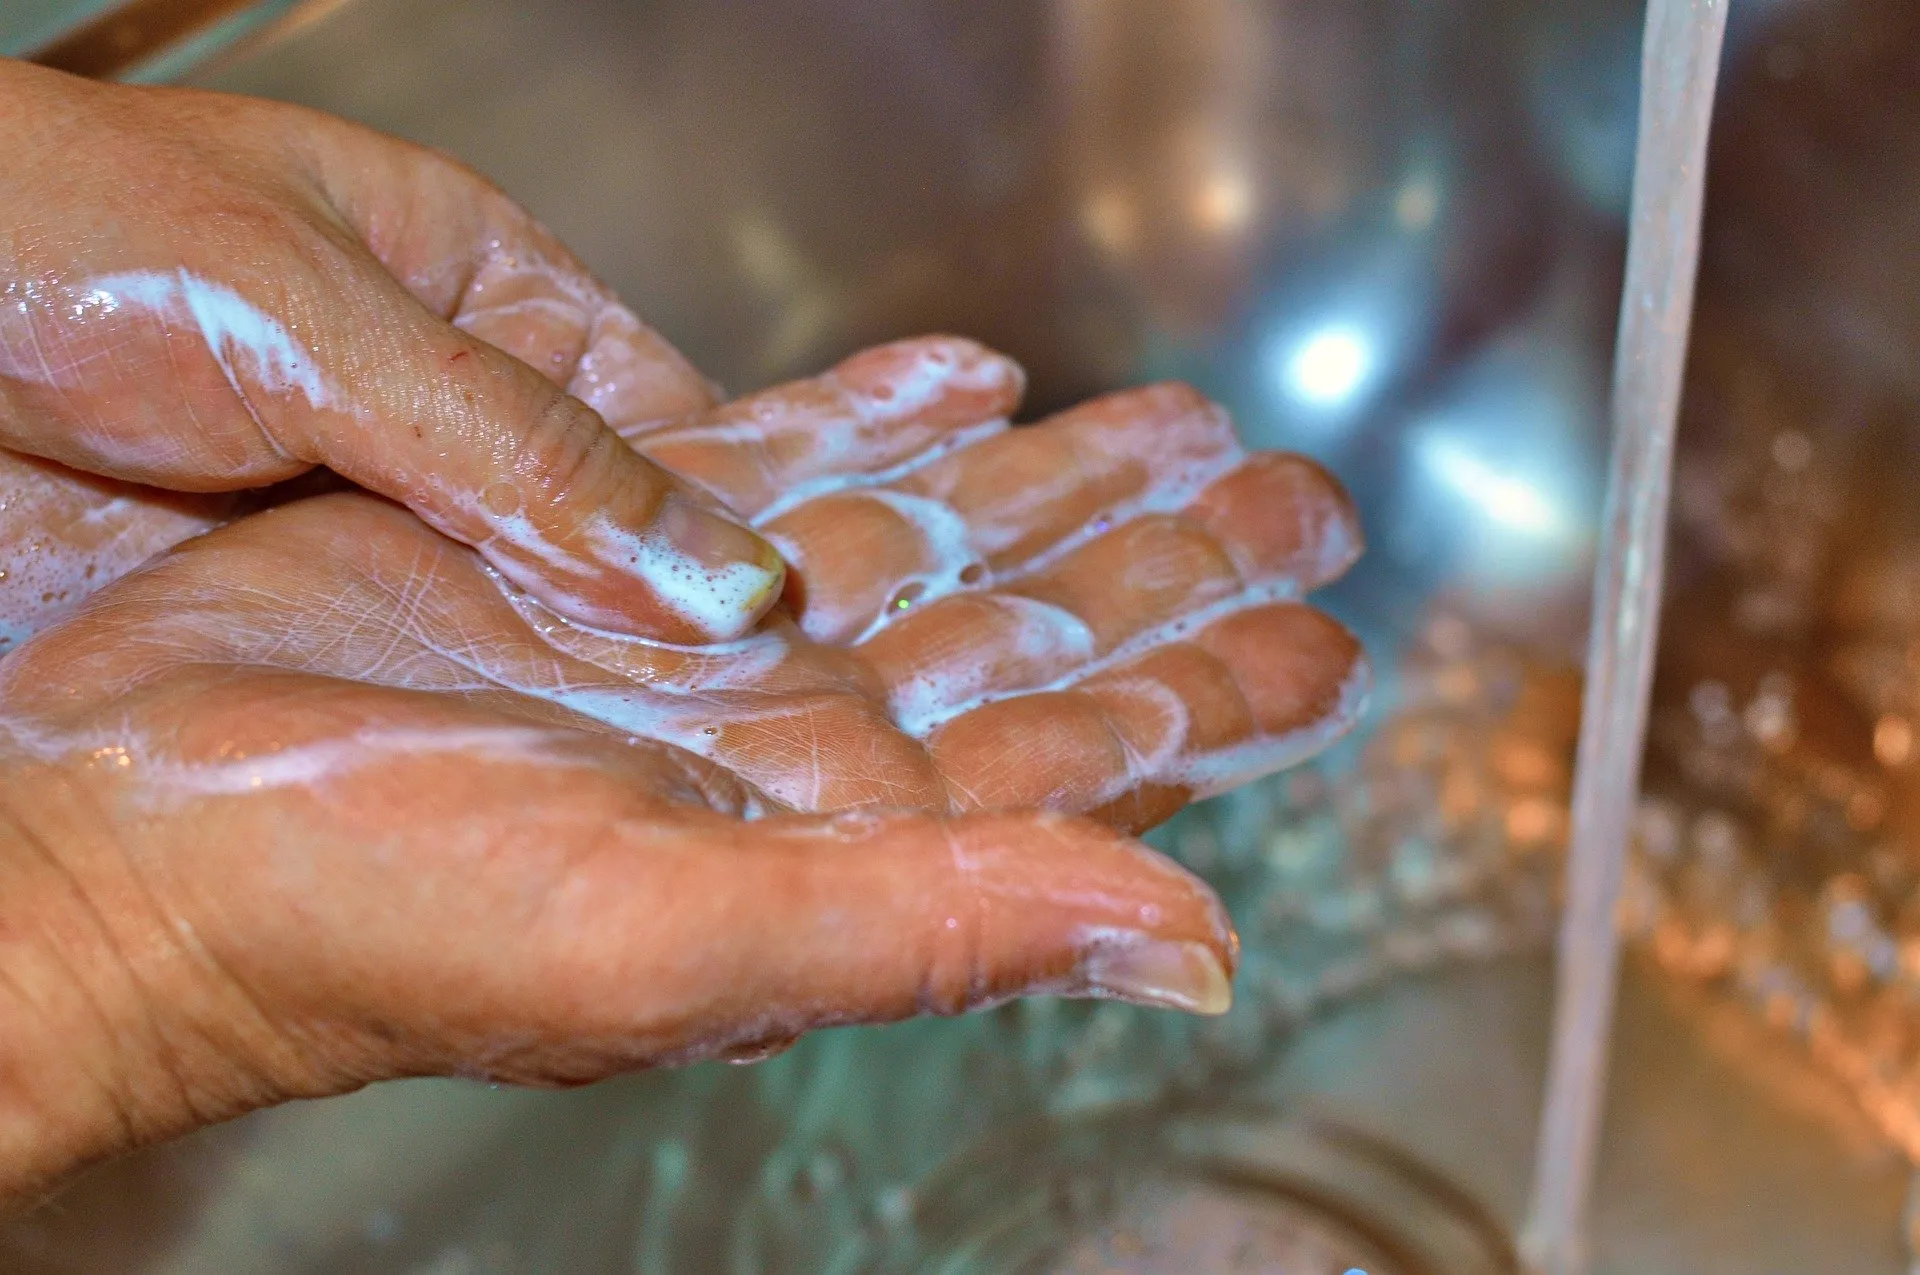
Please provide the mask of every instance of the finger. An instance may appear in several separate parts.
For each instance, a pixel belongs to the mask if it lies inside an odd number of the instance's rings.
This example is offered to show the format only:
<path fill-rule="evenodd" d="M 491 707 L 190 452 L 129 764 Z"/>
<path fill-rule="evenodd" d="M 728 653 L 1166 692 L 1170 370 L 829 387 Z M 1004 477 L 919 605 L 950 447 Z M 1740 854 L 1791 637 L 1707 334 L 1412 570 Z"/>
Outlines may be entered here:
<path fill-rule="evenodd" d="M 1226 913 L 1208 887 L 1153 851 L 1100 826 L 1045 813 L 951 818 L 889 812 L 818 817 L 777 816 L 752 824 L 639 796 L 564 734 L 441 725 L 419 731 L 435 748 L 386 748 L 382 764 L 339 767 L 322 782 L 257 787 L 227 781 L 233 766 L 196 771 L 194 790 L 158 807 L 189 860 L 212 824 L 234 841 L 337 849 L 319 880 L 284 854 L 247 856 L 223 880 L 187 882 L 196 939 L 272 1028 L 252 1065 L 297 1093 L 321 1093 L 377 1075 L 449 1071 L 538 1084 L 583 1082 L 636 1066 L 761 1056 L 813 1028 L 968 1012 L 1027 995 L 1098 997 L 1210 1015 L 1228 1010 L 1238 945 Z M 461 766 L 451 743 L 483 733 L 487 748 Z M 408 810 L 408 825 L 378 824 L 372 811 Z M 388 851 L 355 854 L 370 836 Z"/>
<path fill-rule="evenodd" d="M 988 588 L 1030 574 L 1135 517 L 1182 509 L 1234 471 L 1242 456 L 1225 414 L 1185 385 L 1169 384 L 1108 396 L 1031 427 L 980 442 L 916 468 L 882 489 L 850 491 L 804 504 L 761 526 L 787 557 L 801 586 L 794 594 L 803 628 L 820 641 L 858 641 L 917 608 L 963 590 Z M 1288 496 L 1288 486 L 1329 487 L 1325 474 L 1305 475 L 1306 462 L 1283 462 L 1276 473 L 1265 459 L 1204 509 L 1206 518 L 1231 526 L 1244 511 L 1238 487 L 1266 496 Z M 1257 554 L 1300 534 L 1264 520 L 1245 546 Z M 1306 512 L 1298 500 L 1288 500 L 1287 509 Z"/>
<path fill-rule="evenodd" d="M 638 318 L 555 236 L 484 177 L 446 157 L 324 117 L 299 116 L 327 142 L 313 154 L 327 199 L 385 269 L 433 312 L 523 362 L 585 402 L 616 432 L 641 431 L 705 412 L 720 400 L 716 389 L 680 352 Z"/>
<path fill-rule="evenodd" d="M 1349 729 L 1363 707 L 1370 676 L 1357 641 L 1336 622 L 1302 604 L 1283 603 L 1242 611 L 1211 623 L 1186 640 L 1168 643 L 1060 689 L 1000 700 L 956 717 L 932 732 L 927 746 L 962 808 L 1003 809 L 1033 805 L 1072 811 L 1108 811 L 1139 814 L 1216 793 L 1296 764 Z"/>
<path fill-rule="evenodd" d="M 569 619 L 603 628 L 678 642 L 726 640 L 742 635 L 776 599 L 784 574 L 778 555 L 762 538 L 720 516 L 619 440 L 594 412 L 514 358 L 439 321 L 379 277 L 362 280 L 367 295 L 386 293 L 379 307 L 402 357 L 357 362 L 354 428 L 339 432 L 314 414 L 282 421 L 275 433 L 294 454 L 328 465 L 371 489 L 401 500 L 439 530 L 478 549 L 503 575 Z M 411 420 L 412 429 L 383 426 Z"/>
<path fill-rule="evenodd" d="M 478 262 L 473 278 L 452 308 L 454 325 L 522 360 L 595 410 L 616 433 L 640 431 L 707 412 L 717 401 L 716 391 L 678 351 L 624 306 L 537 223 L 522 219 L 517 227 L 519 242 L 533 247 L 518 254 L 494 254 Z"/>
<path fill-rule="evenodd" d="M 973 530 L 976 546 L 995 573 L 1030 566 L 1140 514 L 1181 510 L 1201 490 L 1233 469 L 1244 458 L 1226 413 L 1187 384 L 1166 383 L 1111 394 L 1086 402 L 1030 427 L 988 440 L 939 460 L 899 480 L 900 490 L 944 503 Z"/>
<path fill-rule="evenodd" d="M 327 193 L 349 223 L 363 230 L 373 256 L 422 303 L 474 339 L 465 353 L 442 342 L 446 382 L 471 376 L 487 390 L 474 405 L 472 384 L 450 386 L 442 404 L 456 411 L 465 399 L 475 420 L 470 454 L 494 464 L 508 457 L 507 475 L 485 469 L 430 499 L 434 525 L 480 548 L 508 577 L 569 618 L 621 631 L 681 641 L 723 640 L 743 634 L 777 597 L 785 570 L 770 545 L 694 501 L 660 470 L 619 443 L 610 425 L 631 430 L 698 412 L 713 404 L 713 389 L 676 351 L 622 307 L 547 230 L 475 173 L 429 152 L 350 132 L 340 151 L 378 144 L 388 169 L 372 178 L 366 165 L 326 170 Z M 523 373 L 527 367 L 581 395 L 557 395 Z M 393 205 L 399 191 L 412 196 L 398 216 Z M 433 366 L 425 360 L 410 372 L 431 378 Z"/>
<path fill-rule="evenodd" d="M 654 431 L 622 431 L 640 450 L 667 468 L 714 493 L 735 511 L 762 524 L 809 498 L 846 487 L 870 485 L 1003 428 L 1024 390 L 1024 375 L 1016 363 L 973 342 L 951 337 L 926 337 L 872 348 L 849 358 L 824 375 L 747 396 L 688 423 Z"/>
<path fill-rule="evenodd" d="M 1339 579 L 1362 556 L 1363 536 L 1357 511 L 1340 481 L 1312 459 L 1292 453 L 1263 452 L 1254 454 L 1222 478 L 1206 487 L 1181 513 L 1184 518 L 1206 529 L 1231 559 L 1244 580 L 1286 581 L 1305 593 Z"/>
<path fill-rule="evenodd" d="M 973 546 L 973 528 L 943 502 L 883 487 L 834 494 L 814 499 L 763 526 L 763 533 L 782 550 L 796 577 L 789 595 L 804 631 L 816 642 L 841 645 L 863 641 L 882 629 L 890 619 L 920 605 L 981 585 L 988 579 L 986 566 Z"/>
<path fill-rule="evenodd" d="M 920 735 L 972 702 L 1048 685 L 1130 645 L 1180 637 L 1183 620 L 1304 594 L 1344 572 L 1359 551 L 1359 530 L 1350 502 L 1331 475 L 1305 458 L 1262 453 L 1210 486 L 1180 515 L 1146 515 L 1081 545 L 1046 568 L 1009 583 L 995 593 L 957 596 L 910 609 L 860 648 L 887 686 L 894 713 L 908 732 Z M 868 547 L 866 557 L 884 562 L 886 557 Z"/>
<path fill-rule="evenodd" d="M 605 1041 L 608 1053 L 664 1061 L 763 1053 L 817 1026 L 966 1012 L 1022 995 L 1095 996 L 1211 1014 L 1227 1009 L 1237 944 L 1224 911 L 1205 885 L 1146 848 L 1095 826 L 1043 813 L 944 820 L 926 815 L 879 813 L 767 820 L 750 828 L 701 820 L 676 839 L 654 834 L 625 854 L 603 853 L 548 906 L 555 929 L 611 938 L 587 948 L 592 960 L 555 971 L 556 985 L 588 989 L 569 1037 Z"/>
<path fill-rule="evenodd" d="M 548 368 L 607 349 L 586 368 L 615 367 L 621 342 L 638 358 L 634 323 L 598 315 L 576 342 L 553 302 L 579 270 L 526 215 L 473 175 L 428 152 L 305 112 L 255 106 L 232 167 L 205 171 L 208 205 L 241 209 L 202 228 L 162 217 L 113 235 L 91 220 L 30 235 L 22 277 L 47 278 L 23 304 L 0 309 L 0 442 L 105 475 L 193 490 L 228 490 L 282 480 L 321 463 L 410 507 L 437 528 L 480 549 L 501 572 L 571 619 L 680 642 L 729 638 L 747 630 L 777 596 L 784 571 L 773 549 L 628 449 L 594 411 L 507 351 L 453 325 L 464 313 Z M 668 411 L 707 401 L 704 386 L 663 405 Z M 313 189 L 288 174 L 310 166 Z M 668 368 L 661 382 L 677 386 L 685 377 Z"/>
<path fill-rule="evenodd" d="M 1095 655 L 1105 655 L 1129 640 L 1177 621 L 1181 616 L 1229 601 L 1259 585 L 1267 594 L 1300 592 L 1295 577 L 1281 575 L 1243 576 L 1223 543 L 1206 529 L 1179 516 L 1149 515 L 1094 540 L 1051 569 L 1011 585 L 1006 590 L 1070 612 L 1091 629 Z"/>

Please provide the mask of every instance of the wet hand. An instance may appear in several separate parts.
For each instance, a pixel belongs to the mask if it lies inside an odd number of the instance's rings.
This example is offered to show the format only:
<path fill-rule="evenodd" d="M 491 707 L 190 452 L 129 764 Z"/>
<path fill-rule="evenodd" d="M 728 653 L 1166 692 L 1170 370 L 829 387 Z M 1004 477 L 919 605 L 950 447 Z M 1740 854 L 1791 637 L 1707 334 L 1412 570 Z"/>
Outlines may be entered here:
<path fill-rule="evenodd" d="M 54 506 L 0 578 L 0 649 L 86 593 L 140 544 L 170 543 L 214 524 L 226 511 L 219 494 L 278 483 L 321 465 L 404 504 L 562 615 L 613 630 L 685 642 L 731 638 L 747 631 L 779 592 L 783 567 L 769 546 L 619 442 L 615 432 L 711 407 L 711 387 L 536 223 L 488 182 L 444 157 L 314 112 L 263 101 L 178 90 L 102 85 L 0 59 L 0 390 L 0 501 L 32 491 Z M 99 488 L 98 479 L 192 494 L 151 515 L 137 490 Z M 65 538 L 60 509 L 97 514 Z M 129 529 L 116 548 L 97 552 L 113 526 Z"/>
<path fill-rule="evenodd" d="M 1019 369 L 966 341 L 883 346 L 827 374 L 672 424 L 629 428 L 630 441 L 760 528 L 796 565 L 786 602 L 759 634 L 700 650 L 621 637 L 572 622 L 513 585 L 490 562 L 371 495 L 329 495 L 251 517 L 180 547 L 0 663 L 6 734 L 0 829 L 0 1009 L 15 1044 L 0 1077 L 0 1160 L 17 1192 L 83 1161 L 268 1103 L 404 1074 L 459 1073 L 527 1083 L 577 1083 L 640 1065 L 765 1053 L 820 1025 L 958 1012 L 1026 993 L 1101 995 L 1207 1012 L 1225 1009 L 1235 944 L 1207 887 L 1127 837 L 1192 799 L 1292 763 L 1334 738 L 1358 713 L 1367 673 L 1353 638 L 1298 598 L 1346 568 L 1360 544 L 1348 502 L 1322 470 L 1296 457 L 1241 454 L 1222 413 L 1182 386 L 1125 392 L 1014 431 Z"/>

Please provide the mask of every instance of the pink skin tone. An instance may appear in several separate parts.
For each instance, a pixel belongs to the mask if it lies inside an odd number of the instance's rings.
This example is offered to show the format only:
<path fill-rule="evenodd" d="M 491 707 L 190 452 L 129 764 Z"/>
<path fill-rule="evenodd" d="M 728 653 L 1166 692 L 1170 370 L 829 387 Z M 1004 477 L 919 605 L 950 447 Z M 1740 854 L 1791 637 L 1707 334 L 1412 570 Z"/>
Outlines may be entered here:
<path fill-rule="evenodd" d="M 787 603 L 758 633 L 728 645 L 688 647 L 620 636 L 567 621 L 506 581 L 485 559 L 367 494 L 303 499 L 193 540 L 110 587 L 0 663 L 7 743 L 0 766 L 0 935 L 28 936 L 1 957 L 0 1011 L 20 1043 L 0 1089 L 0 1158 L 15 1193 L 41 1187 L 74 1165 L 272 1101 L 345 1089 L 385 1075 L 475 1071 L 522 1083 L 574 1083 L 628 1068 L 716 1056 L 760 1057 L 813 1026 L 965 1010 L 1026 993 L 1098 995 L 1210 1013 L 1227 1007 L 1235 939 L 1208 888 L 1124 835 L 1157 823 L 1192 798 L 1288 765 L 1339 734 L 1361 709 L 1366 666 L 1352 637 L 1295 598 L 1345 570 L 1360 544 L 1349 503 L 1322 470 L 1293 456 L 1240 456 L 1218 411 L 1183 386 L 1124 392 L 1010 433 L 978 428 L 1016 405 L 963 385 L 903 414 L 835 462 L 840 480 L 786 513 L 797 562 L 865 563 L 864 570 L 796 570 Z M 888 607 L 926 566 L 910 535 L 883 516 L 810 520 L 811 505 L 905 486 L 948 510 L 982 569 L 947 593 Z M 756 493 L 818 479 L 808 447 L 781 454 L 757 434 L 666 432 L 717 498 L 749 517 Z M 938 338 L 872 350 L 817 381 L 770 391 L 711 419 L 769 406 L 778 420 L 856 376 L 905 375 L 932 354 L 1011 365 L 972 344 Z M 979 441 L 920 440 L 931 458 L 902 472 L 894 437 L 933 430 Z M 1225 456 L 1220 475 L 1199 486 L 1165 455 Z M 1048 500 L 1021 499 L 1023 485 L 1045 481 Z"/>
<path fill-rule="evenodd" d="M 620 443 L 615 429 L 710 406 L 712 390 L 539 225 L 477 175 L 433 153 L 298 108 L 203 93 L 103 85 L 0 60 L 0 200 L 10 213 L 0 232 L 0 447 L 95 475 L 186 492 L 229 492 L 281 482 L 321 465 L 404 504 L 443 533 L 477 548 L 498 570 L 563 615 L 617 631 L 681 642 L 726 639 L 745 633 L 778 595 L 783 567 L 773 547 Z"/>
<path fill-rule="evenodd" d="M 0 613 L 26 641 L 0 660 L 0 1199 L 29 1200 L 81 1165 L 260 1106 L 405 1074 L 478 1074 L 519 1083 L 572 1085 L 628 1069 L 708 1057 L 763 1058 L 811 1027 L 964 1011 L 1025 994 L 1092 995 L 1213 1014 L 1227 1008 L 1237 940 L 1208 887 L 1130 838 L 1192 800 L 1292 763 L 1339 735 L 1362 709 L 1368 671 L 1353 637 L 1298 599 L 1350 566 L 1361 544 L 1350 503 L 1326 473 L 1299 457 L 1242 453 L 1222 412 L 1182 385 L 1130 391 L 1012 430 L 1024 378 L 1013 362 L 964 340 L 932 337 L 868 350 L 819 377 L 718 405 L 703 378 L 623 311 L 591 308 L 546 272 L 488 265 L 454 329 L 566 385 L 686 500 L 780 544 L 792 565 L 782 599 L 753 632 L 710 646 L 680 628 L 633 636 L 633 582 L 589 607 L 524 564 L 565 574 L 593 549 L 644 533 L 582 516 L 564 552 L 545 542 L 512 563 L 489 540 L 359 491 L 296 500 L 201 535 L 233 509 L 103 482 L 36 459 L 0 466 L 0 529 L 32 533 L 73 596 L 29 607 L 0 580 Z M 304 403 L 306 366 L 234 349 L 155 392 L 180 398 L 234 369 Z M 369 402 L 355 376 L 329 374 L 317 397 Z M 89 419 L 114 422 L 125 403 L 102 400 Z"/>

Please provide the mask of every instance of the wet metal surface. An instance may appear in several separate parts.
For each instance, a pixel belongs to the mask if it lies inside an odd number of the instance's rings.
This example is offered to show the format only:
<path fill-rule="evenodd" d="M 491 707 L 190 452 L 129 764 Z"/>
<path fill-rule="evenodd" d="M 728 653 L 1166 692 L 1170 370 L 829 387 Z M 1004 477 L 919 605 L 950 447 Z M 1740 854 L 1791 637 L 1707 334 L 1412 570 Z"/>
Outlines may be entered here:
<path fill-rule="evenodd" d="M 103 1171 L 44 1212 L 0 1232 L 0 1266 L 29 1272 L 831 1270 L 901 1239 L 929 1173 L 984 1138 L 1147 1091 L 1207 1051 L 1234 1058 L 1235 1097 L 1318 1111 L 1402 1144 L 1513 1226 L 1524 1203 L 1544 1063 L 1550 972 L 1541 956 L 1488 957 L 1539 928 L 1445 877 L 1467 844 L 1505 902 L 1536 896 L 1564 822 L 1565 676 L 1584 628 L 1632 133 L 1638 8 L 1613 1 L 1147 0 L 956 3 L 357 0 L 200 78 L 218 87 L 306 102 L 446 149 L 486 171 L 524 201 L 701 366 L 737 391 L 813 370 L 866 342 L 937 328 L 977 335 L 1027 363 L 1035 412 L 1120 384 L 1183 376 L 1231 405 L 1249 441 L 1320 455 L 1356 492 L 1373 550 L 1327 600 L 1366 638 L 1384 675 L 1368 792 L 1279 789 L 1229 807 L 1185 846 L 1200 867 L 1252 810 L 1263 872 L 1308 883 L 1273 913 L 1271 960 L 1249 962 L 1243 1014 L 1209 1034 L 1170 1014 L 1042 1004 L 984 1018 L 821 1035 L 771 1064 L 638 1077 L 563 1095 L 417 1081 L 261 1114 Z M 1911 447 L 1920 342 L 1920 157 L 1911 61 L 1865 65 L 1869 47 L 1920 48 L 1910 20 L 1842 0 L 1755 0 L 1735 12 L 1709 204 L 1696 357 L 1684 422 L 1662 704 L 1684 708 L 1700 672 L 1755 682 L 1786 647 L 1733 636 L 1738 615 L 1833 609 L 1820 564 L 1869 560 L 1919 519 L 1901 493 L 1868 496 L 1859 478 Z M 1596 1206 L 1599 1270 L 1624 1272 L 1899 1271 L 1904 1165 L 1848 1096 L 1750 1015 L 1638 970 L 1625 983 Z M 1823 518 L 1814 490 L 1752 482 L 1774 504 L 1739 503 L 1752 457 L 1802 458 L 1849 495 L 1815 566 L 1780 564 L 1739 521 Z M 1385 975 L 1335 980 L 1299 1030 L 1300 994 L 1288 933 L 1377 937 Z M 1432 933 L 1366 929 L 1370 895 L 1314 876 L 1324 853 L 1436 903 Z M 1516 687 L 1501 715 L 1460 709 L 1504 678 Z M 1381 813 L 1381 793 L 1400 782 L 1431 805 Z M 1871 716 L 1850 742 L 1873 766 Z M 1902 810 L 1899 771 L 1882 806 Z"/>

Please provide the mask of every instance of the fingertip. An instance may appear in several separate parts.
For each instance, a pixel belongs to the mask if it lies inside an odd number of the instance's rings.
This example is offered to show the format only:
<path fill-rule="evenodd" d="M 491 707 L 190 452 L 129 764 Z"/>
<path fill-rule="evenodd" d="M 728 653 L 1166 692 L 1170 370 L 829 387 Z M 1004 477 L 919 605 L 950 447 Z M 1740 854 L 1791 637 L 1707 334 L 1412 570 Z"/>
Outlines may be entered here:
<path fill-rule="evenodd" d="M 1025 370 L 1012 358 L 971 339 L 947 334 L 931 334 L 871 347 L 846 358 L 831 373 L 847 389 L 891 404 L 903 397 L 910 400 L 936 383 L 952 400 L 956 415 L 979 415 L 1010 412 L 1025 394 Z"/>
<path fill-rule="evenodd" d="M 1192 639 L 1196 645 L 1222 661 L 1233 673 L 1261 732 L 1283 736 L 1326 721 L 1356 717 L 1371 684 L 1370 664 L 1356 635 L 1329 615 L 1301 603 L 1285 603 L 1246 610 L 1216 622 Z"/>
<path fill-rule="evenodd" d="M 631 564 L 663 603 L 708 642 L 735 640 L 750 631 L 783 594 L 787 567 L 776 548 L 757 533 L 697 504 L 678 492 L 666 498 L 654 520 L 653 544 Z"/>
<path fill-rule="evenodd" d="M 761 869 L 732 879 L 765 920 L 754 947 L 756 972 L 767 984 L 754 1002 L 763 1011 L 773 1004 L 811 1022 L 887 1021 L 917 1014 L 956 1015 L 1027 996 L 1092 997 L 1213 1015 L 1228 1008 L 1239 943 L 1225 909 L 1209 886 L 1142 843 L 1091 821 L 1047 812 L 990 813 L 944 818 L 922 813 L 853 811 L 831 816 L 783 816 L 758 825 L 762 852 L 741 863 Z"/>
<path fill-rule="evenodd" d="M 588 526 L 583 537 L 549 537 L 528 531 L 481 540 L 479 550 L 505 581 L 566 620 L 612 633 L 672 644 L 703 645 L 733 641 L 749 634 L 783 594 L 786 566 L 769 544 L 746 542 L 736 554 L 723 545 L 745 529 L 695 528 L 681 542 L 655 528 L 622 526 L 610 519 Z"/>
<path fill-rule="evenodd" d="M 466 517 L 451 528 L 457 537 L 475 545 L 507 580 L 569 620 L 614 632 L 665 642 L 700 644 L 733 640 L 747 634 L 779 599 L 785 583 L 786 565 L 770 541 L 706 505 L 675 479 L 620 441 L 591 410 L 554 390 L 558 405 L 544 414 L 555 425 L 520 434 L 505 476 L 481 462 L 479 498 L 454 500 Z"/>
<path fill-rule="evenodd" d="M 1097 944 L 1081 960 L 1088 996 L 1115 999 L 1143 1006 L 1174 1009 L 1204 1016 L 1225 1014 L 1232 1006 L 1232 978 L 1217 952 L 1205 943 L 1144 939 Z"/>
<path fill-rule="evenodd" d="M 1307 457 L 1291 453 L 1263 452 L 1254 454 L 1205 490 L 1183 514 L 1213 535 L 1248 580 L 1288 579 L 1305 592 L 1339 579 L 1358 559 L 1364 550 L 1364 537 L 1356 508 L 1342 484 L 1329 470 Z"/>
<path fill-rule="evenodd" d="M 971 939 L 977 956 L 1009 965 L 975 984 L 1004 986 L 1012 996 L 1051 995 L 1098 998 L 1214 1015 L 1228 1009 L 1240 942 L 1218 894 L 1192 873 L 1133 837 L 1084 818 L 1044 812 L 970 815 L 951 821 L 946 828 L 965 883 L 993 916 Z"/>

